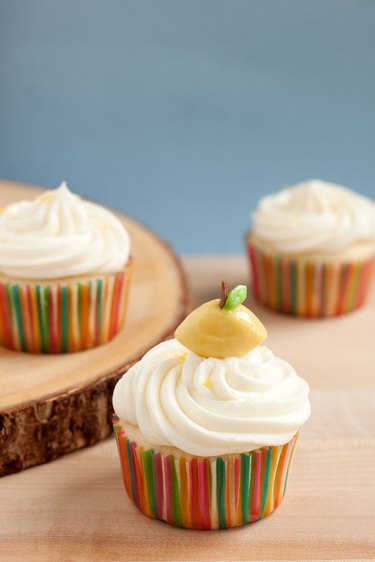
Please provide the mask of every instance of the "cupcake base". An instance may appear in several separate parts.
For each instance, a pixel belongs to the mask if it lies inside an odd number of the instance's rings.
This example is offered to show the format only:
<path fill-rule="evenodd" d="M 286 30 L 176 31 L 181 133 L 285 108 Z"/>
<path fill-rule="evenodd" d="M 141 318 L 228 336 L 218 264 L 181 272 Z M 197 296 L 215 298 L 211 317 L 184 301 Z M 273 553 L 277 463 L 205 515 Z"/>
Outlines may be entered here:
<path fill-rule="evenodd" d="M 267 253 L 255 245 L 248 243 L 247 248 L 252 274 L 252 286 L 255 299 L 271 309 L 288 314 L 303 317 L 317 318 L 339 316 L 360 308 L 365 302 L 369 292 L 373 278 L 375 257 L 356 261 L 346 262 L 330 262 L 316 259 L 300 258 L 293 259 Z"/>
<path fill-rule="evenodd" d="M 16 351 L 25 351 L 31 353 L 62 353 L 86 350 L 107 342 L 113 338 L 125 323 L 125 319 L 132 264 L 131 259 L 122 269 L 114 273 L 66 280 L 36 281 L 19 281 L 0 279 L 0 345 Z"/>
<path fill-rule="evenodd" d="M 280 446 L 264 447 L 248 453 L 205 458 L 181 454 L 175 455 L 163 453 L 163 447 L 158 450 L 144 448 L 128 438 L 118 418 L 114 418 L 113 423 L 121 463 L 124 482 L 127 493 L 141 512 L 151 518 L 158 519 L 179 527 L 205 530 L 230 528 L 254 522 L 264 518 L 274 511 L 283 499 L 298 434 L 287 444 Z"/>

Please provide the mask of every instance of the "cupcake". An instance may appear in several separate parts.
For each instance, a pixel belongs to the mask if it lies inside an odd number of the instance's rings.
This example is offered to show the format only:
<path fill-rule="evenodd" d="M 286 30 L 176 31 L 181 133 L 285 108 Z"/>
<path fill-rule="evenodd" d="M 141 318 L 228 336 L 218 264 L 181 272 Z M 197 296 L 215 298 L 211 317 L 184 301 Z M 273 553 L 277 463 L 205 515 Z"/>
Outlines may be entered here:
<path fill-rule="evenodd" d="M 96 204 L 85 201 L 70 192 L 64 182 L 58 189 L 44 192 L 33 201 L 20 201 L 5 208 L 0 215 L 0 344 L 10 349 L 35 353 L 60 353 L 84 350 L 105 343 L 115 336 L 124 323 L 131 268 L 129 236 L 125 228 L 112 212 Z"/>
<path fill-rule="evenodd" d="M 310 414 L 309 387 L 288 362 L 274 356 L 263 343 L 267 335 L 265 328 L 253 313 L 240 303 L 246 298 L 246 287 L 240 286 L 221 298 L 211 301 L 194 310 L 175 331 L 175 338 L 155 346 L 119 380 L 114 390 L 113 403 L 115 412 L 114 427 L 126 491 L 140 511 L 146 515 L 180 527 L 199 529 L 224 529 L 260 520 L 276 509 L 283 498 L 299 430 Z"/>
<path fill-rule="evenodd" d="M 255 298 L 270 308 L 282 312 L 303 317 L 328 317 L 341 315 L 361 307 L 365 301 L 371 286 L 375 257 L 375 202 L 338 185 L 312 180 L 285 189 L 280 192 L 261 199 L 252 217 L 252 229 L 245 238 L 252 272 L 253 290 Z"/>

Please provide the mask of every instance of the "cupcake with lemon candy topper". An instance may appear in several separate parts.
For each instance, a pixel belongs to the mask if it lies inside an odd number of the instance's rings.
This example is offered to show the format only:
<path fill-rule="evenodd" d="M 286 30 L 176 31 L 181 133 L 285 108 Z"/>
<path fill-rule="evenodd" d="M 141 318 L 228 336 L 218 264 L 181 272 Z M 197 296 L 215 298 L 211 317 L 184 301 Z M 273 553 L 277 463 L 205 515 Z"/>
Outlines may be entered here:
<path fill-rule="evenodd" d="M 36 353 L 60 353 L 83 350 L 105 343 L 114 337 L 124 324 L 131 270 L 130 241 L 125 227 L 113 213 L 101 206 L 84 200 L 70 191 L 63 182 L 59 188 L 44 192 L 33 200 L 16 202 L 3 210 L 0 216 L 0 344 L 11 349 Z"/>
<path fill-rule="evenodd" d="M 174 339 L 156 345 L 120 379 L 114 390 L 113 401 L 115 413 L 114 426 L 125 486 L 128 495 L 145 515 L 182 527 L 198 529 L 220 529 L 238 526 L 264 518 L 277 508 L 283 497 L 299 430 L 310 415 L 309 386 L 286 361 L 274 356 L 263 344 L 267 336 L 266 330 L 257 317 L 241 303 L 246 299 L 246 287 L 238 286 L 227 295 L 224 283 L 221 298 L 206 303 L 194 310 L 176 330 Z"/>

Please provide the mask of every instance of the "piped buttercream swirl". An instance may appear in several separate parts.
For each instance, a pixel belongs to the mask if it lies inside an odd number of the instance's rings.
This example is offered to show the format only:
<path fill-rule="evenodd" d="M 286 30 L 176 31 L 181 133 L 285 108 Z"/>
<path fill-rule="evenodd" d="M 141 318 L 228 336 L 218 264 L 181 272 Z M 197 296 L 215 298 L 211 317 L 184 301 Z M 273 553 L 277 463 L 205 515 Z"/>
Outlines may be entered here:
<path fill-rule="evenodd" d="M 362 196 L 341 186 L 316 180 L 310 180 L 285 189 L 277 193 L 262 198 L 252 217 L 253 228 L 252 233 L 256 239 L 269 245 L 273 250 L 288 253 L 310 252 L 333 253 L 342 251 L 354 244 L 362 244 L 366 242 L 375 253 L 375 203 L 369 199 Z"/>
<path fill-rule="evenodd" d="M 261 346 L 242 356 L 223 359 L 199 357 L 174 340 L 169 340 L 154 347 L 120 379 L 115 388 L 113 399 L 114 410 L 122 421 L 138 426 L 144 439 L 153 446 L 172 446 L 190 454 L 207 457 L 225 454 L 246 452 L 265 446 L 286 444 L 310 415 L 309 390 L 308 384 L 298 375 L 289 363 L 274 356 L 268 348 Z"/>
<path fill-rule="evenodd" d="M 129 258 L 130 244 L 128 233 L 123 225 L 112 212 L 99 205 L 84 200 L 70 192 L 64 182 L 58 189 L 45 192 L 32 201 L 20 201 L 5 208 L 0 216 L 0 271 L 10 277 L 33 279 L 46 279 L 106 273 L 113 272 L 122 268 Z"/>

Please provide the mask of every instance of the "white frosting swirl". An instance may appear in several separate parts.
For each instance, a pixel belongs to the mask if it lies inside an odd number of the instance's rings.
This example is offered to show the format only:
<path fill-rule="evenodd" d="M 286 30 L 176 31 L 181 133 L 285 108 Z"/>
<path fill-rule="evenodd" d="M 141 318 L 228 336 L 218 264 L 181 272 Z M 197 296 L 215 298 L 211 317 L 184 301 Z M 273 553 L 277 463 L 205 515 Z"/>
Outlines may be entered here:
<path fill-rule="evenodd" d="M 0 216 L 0 271 L 12 277 L 34 279 L 47 279 L 113 272 L 122 268 L 129 258 L 130 242 L 126 229 L 113 213 L 98 205 L 84 200 L 70 192 L 64 182 L 60 187 L 52 191 L 45 192 L 32 201 L 21 201 L 8 206 Z"/>
<path fill-rule="evenodd" d="M 287 444 L 310 415 L 309 390 L 308 384 L 298 376 L 290 364 L 274 356 L 270 350 L 263 346 L 259 346 L 244 356 L 221 359 L 200 357 L 189 351 L 175 340 L 170 340 L 154 347 L 120 379 L 114 390 L 113 405 L 116 413 L 122 421 L 138 426 L 144 439 L 153 446 L 174 446 L 187 453 L 204 457 L 250 451 L 263 446 Z"/>
<path fill-rule="evenodd" d="M 262 198 L 252 217 L 253 225 L 252 232 L 256 239 L 270 245 L 272 249 L 284 253 L 312 252 L 333 253 L 349 248 L 353 244 L 369 243 L 370 251 L 375 251 L 375 206 L 374 202 L 341 186 L 316 180 L 311 180 L 285 189 L 277 193 Z"/>

